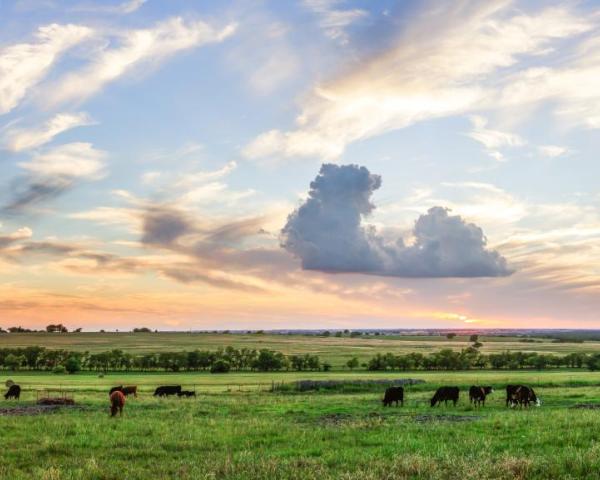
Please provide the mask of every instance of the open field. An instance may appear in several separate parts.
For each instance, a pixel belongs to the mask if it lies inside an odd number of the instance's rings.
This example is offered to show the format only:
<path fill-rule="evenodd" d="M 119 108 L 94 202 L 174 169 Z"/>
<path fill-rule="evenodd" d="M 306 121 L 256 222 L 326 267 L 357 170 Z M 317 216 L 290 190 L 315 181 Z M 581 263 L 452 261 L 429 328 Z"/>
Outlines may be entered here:
<path fill-rule="evenodd" d="M 132 353 L 191 350 L 215 350 L 220 347 L 232 346 L 238 348 L 265 348 L 279 351 L 287 355 L 308 353 L 319 356 L 322 361 L 327 361 L 335 368 L 341 368 L 347 360 L 355 356 L 362 362 L 379 353 L 391 352 L 395 354 L 403 354 L 412 352 L 429 353 L 445 348 L 460 350 L 469 346 L 468 338 L 461 335 L 450 341 L 443 336 L 405 336 L 381 337 L 369 336 L 352 338 L 348 336 L 340 338 L 309 335 L 237 334 L 178 333 L 80 333 L 58 334 L 36 333 L 14 333 L 0 335 L 0 347 L 21 347 L 38 345 L 50 348 L 97 352 L 110 350 L 116 348 Z M 600 351 L 600 342 L 588 341 L 581 343 L 557 343 L 550 339 L 536 339 L 535 343 L 523 342 L 518 337 L 489 337 L 483 336 L 480 351 L 485 354 L 502 352 L 507 350 L 562 355 L 574 352 L 591 353 Z"/>
<path fill-rule="evenodd" d="M 580 371 L 516 372 L 482 372 L 445 373 L 414 372 L 405 375 L 358 372 L 352 373 L 256 374 L 111 374 L 101 379 L 94 375 L 15 374 L 10 376 L 25 389 L 20 405 L 34 404 L 35 389 L 59 385 L 76 390 L 75 397 L 82 410 L 67 410 L 36 416 L 0 416 L 0 479 L 144 479 L 149 478 L 218 479 L 385 479 L 420 478 L 429 479 L 546 478 L 597 478 L 600 467 L 600 410 L 570 408 L 577 404 L 600 404 L 600 373 Z M 265 388 L 273 381 L 307 378 L 396 378 L 400 377 L 423 378 L 427 383 L 406 388 L 406 407 L 381 407 L 382 387 L 376 387 L 364 392 L 270 393 Z M 505 409 L 503 387 L 508 382 L 533 384 L 543 403 L 541 407 L 528 410 Z M 128 400 L 123 418 L 110 419 L 108 415 L 108 387 L 120 383 L 140 385 L 140 398 Z M 437 385 L 461 385 L 461 399 L 457 407 L 430 408 L 427 402 Z M 177 384 L 197 389 L 197 399 L 154 399 L 150 391 L 160 383 Z M 464 388 L 473 383 L 493 384 L 498 390 L 489 397 L 487 407 L 479 409 L 469 406 Z M 0 407 L 16 405 L 15 401 L 5 401 Z"/>

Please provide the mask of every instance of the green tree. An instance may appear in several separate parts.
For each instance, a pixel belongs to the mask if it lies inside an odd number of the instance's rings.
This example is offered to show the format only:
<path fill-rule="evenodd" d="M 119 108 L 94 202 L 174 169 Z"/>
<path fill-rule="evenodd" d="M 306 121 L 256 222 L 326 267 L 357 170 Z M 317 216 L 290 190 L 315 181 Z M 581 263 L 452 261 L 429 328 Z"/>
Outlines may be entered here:
<path fill-rule="evenodd" d="M 75 357 L 69 357 L 65 363 L 64 367 L 69 374 L 73 374 L 81 370 L 81 364 L 79 360 Z"/>
<path fill-rule="evenodd" d="M 359 365 L 359 361 L 357 357 L 353 357 L 346 362 L 346 366 L 351 370 L 358 367 Z"/>

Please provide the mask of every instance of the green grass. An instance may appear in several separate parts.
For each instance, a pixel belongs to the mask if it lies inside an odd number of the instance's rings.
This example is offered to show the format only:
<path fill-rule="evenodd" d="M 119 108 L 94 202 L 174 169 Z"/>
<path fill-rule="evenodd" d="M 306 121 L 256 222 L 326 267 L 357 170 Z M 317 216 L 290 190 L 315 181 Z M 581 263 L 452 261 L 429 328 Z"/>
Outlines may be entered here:
<path fill-rule="evenodd" d="M 541 478 L 547 479 L 597 478 L 600 467 L 600 410 L 581 410 L 569 408 L 577 403 L 600 403 L 600 373 L 555 371 L 545 372 L 484 372 L 438 373 L 416 372 L 404 376 L 426 379 L 427 384 L 407 388 L 405 408 L 383 408 L 380 403 L 382 389 L 356 394 L 339 392 L 280 394 L 257 390 L 257 385 L 269 385 L 272 380 L 307 378 L 399 378 L 405 375 L 357 373 L 283 374 L 113 374 L 101 379 L 94 375 L 17 374 L 12 377 L 25 388 L 21 404 L 33 404 L 37 388 L 60 385 L 75 389 L 76 402 L 87 409 L 36 416 L 0 417 L 0 478 L 5 479 L 263 479 L 391 479 L 414 478 L 434 479 Z M 533 384 L 544 405 L 528 410 L 505 409 L 503 390 L 494 392 L 483 410 L 470 407 L 464 390 L 458 407 L 429 408 L 427 400 L 438 385 L 482 383 L 503 387 L 507 381 Z M 123 418 L 109 419 L 107 388 L 121 382 L 140 385 L 141 397 L 128 400 Z M 187 387 L 196 386 L 199 396 L 195 399 L 154 399 L 150 391 L 160 383 L 180 383 Z M 16 405 L 9 401 L 0 406 Z"/>
<path fill-rule="evenodd" d="M 38 416 L 0 416 L 0 480 L 149 479 L 403 479 L 600 479 L 600 410 L 572 409 L 576 403 L 600 404 L 600 373 L 583 370 L 427 372 L 354 372 L 339 370 L 330 372 L 233 373 L 217 375 L 206 373 L 110 373 L 101 378 L 96 374 L 57 375 L 37 372 L 1 372 L 0 384 L 10 377 L 24 388 L 20 405 L 34 405 L 38 391 L 52 386 L 72 390 L 80 410 L 66 410 Z M 134 352 L 192 349 L 214 349 L 220 346 L 271 348 L 285 353 L 315 353 L 339 367 L 354 354 L 363 361 L 378 352 L 431 352 L 444 347 L 465 348 L 466 338 L 450 340 L 440 337 L 333 338 L 271 335 L 159 334 L 84 334 L 60 335 L 32 334 L 0 335 L 0 346 L 42 345 L 49 348 L 97 351 L 119 348 Z M 304 379 L 391 379 L 408 377 L 427 381 L 423 384 L 407 387 L 405 408 L 383 408 L 380 402 L 384 387 L 374 385 L 357 393 L 350 388 L 306 393 L 291 391 L 269 392 L 272 382 L 290 383 Z M 515 338 L 484 338 L 484 351 L 521 350 L 560 354 L 598 351 L 598 344 L 589 341 L 583 344 L 521 343 Z M 531 410 L 506 409 L 503 389 L 508 382 L 533 385 L 544 404 Z M 140 398 L 128 399 L 123 418 L 108 418 L 108 389 L 119 384 L 139 385 Z M 460 385 L 461 397 L 458 407 L 429 408 L 428 400 L 439 385 Z M 197 399 L 154 399 L 151 392 L 160 384 L 180 384 L 199 393 Z M 466 391 L 471 384 L 493 385 L 497 390 L 482 410 L 470 407 Z M 17 405 L 14 401 L 1 401 L 0 408 Z"/>
<path fill-rule="evenodd" d="M 355 356 L 362 362 L 366 361 L 377 353 L 391 352 L 397 354 L 416 352 L 427 354 L 443 348 L 462 349 L 470 345 L 467 337 L 460 336 L 450 341 L 442 336 L 371 336 L 352 338 L 347 336 L 340 338 L 309 335 L 231 334 L 163 333 L 144 334 L 122 333 L 80 333 L 58 334 L 35 333 L 19 334 L 0 334 L 0 347 L 21 347 L 39 345 L 49 348 L 96 352 L 118 348 L 131 353 L 191 350 L 195 349 L 214 350 L 220 347 L 232 346 L 238 348 L 266 348 L 279 351 L 287 355 L 308 353 L 320 356 L 321 360 L 328 362 L 335 368 L 342 368 L 346 361 Z M 556 343 L 549 339 L 539 339 L 534 343 L 522 343 L 518 337 L 482 337 L 483 347 L 479 350 L 485 354 L 501 352 L 506 350 L 564 355 L 573 352 L 592 353 L 600 350 L 600 342 L 592 341 L 581 343 Z"/>

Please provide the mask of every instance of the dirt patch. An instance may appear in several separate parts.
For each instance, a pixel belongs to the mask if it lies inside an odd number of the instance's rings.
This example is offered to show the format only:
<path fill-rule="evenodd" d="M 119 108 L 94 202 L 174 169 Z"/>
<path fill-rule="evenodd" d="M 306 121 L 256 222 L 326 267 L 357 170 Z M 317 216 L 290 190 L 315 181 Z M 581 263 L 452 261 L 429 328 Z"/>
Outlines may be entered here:
<path fill-rule="evenodd" d="M 413 421 L 420 423 L 426 423 L 439 421 L 450 422 L 468 422 L 475 421 L 481 419 L 481 416 L 463 415 L 417 415 L 413 417 Z"/>
<path fill-rule="evenodd" d="M 53 413 L 60 410 L 83 410 L 85 407 L 70 405 L 18 405 L 20 406 L 8 407 L 4 407 L 0 408 L 0 416 L 20 416 L 39 415 Z"/>
<path fill-rule="evenodd" d="M 583 403 L 579 403 L 581 404 L 576 404 L 570 407 L 570 408 L 575 409 L 589 409 L 591 410 L 600 409 L 600 404 L 595 404 Z"/>

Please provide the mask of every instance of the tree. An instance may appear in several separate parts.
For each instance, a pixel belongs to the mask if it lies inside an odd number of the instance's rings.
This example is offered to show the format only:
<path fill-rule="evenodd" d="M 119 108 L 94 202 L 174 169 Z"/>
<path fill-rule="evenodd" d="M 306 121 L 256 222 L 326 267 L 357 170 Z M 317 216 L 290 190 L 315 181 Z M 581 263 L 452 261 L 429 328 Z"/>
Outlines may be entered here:
<path fill-rule="evenodd" d="M 351 370 L 358 367 L 359 365 L 359 361 L 357 357 L 353 357 L 346 362 L 346 366 Z"/>
<path fill-rule="evenodd" d="M 322 367 L 323 371 L 327 372 L 331 370 L 331 364 L 327 362 L 324 362 L 322 365 Z"/>
<path fill-rule="evenodd" d="M 230 365 L 227 361 L 223 360 L 218 360 L 211 366 L 210 371 L 212 373 L 228 373 L 230 370 Z"/>
<path fill-rule="evenodd" d="M 479 348 L 483 346 L 483 344 L 481 342 L 475 341 L 472 346 L 475 348 Z"/>
<path fill-rule="evenodd" d="M 9 370 L 13 370 L 13 371 L 17 370 L 24 364 L 26 360 L 24 356 L 20 355 L 19 356 L 12 354 L 8 354 L 4 360 L 4 364 Z"/>
<path fill-rule="evenodd" d="M 469 341 L 474 343 L 477 342 L 478 342 L 479 338 L 480 337 L 476 334 L 472 334 L 470 337 Z"/>
<path fill-rule="evenodd" d="M 77 358 L 73 357 L 69 357 L 65 363 L 64 367 L 69 374 L 73 374 L 81 370 L 81 364 L 79 360 Z"/>
<path fill-rule="evenodd" d="M 456 337 L 456 333 L 453 333 L 451 332 L 446 334 L 446 338 L 450 340 L 454 339 Z"/>
<path fill-rule="evenodd" d="M 51 325 L 46 326 L 46 331 L 49 333 L 66 333 L 69 331 L 68 330 L 64 325 L 60 324 L 49 324 Z"/>

